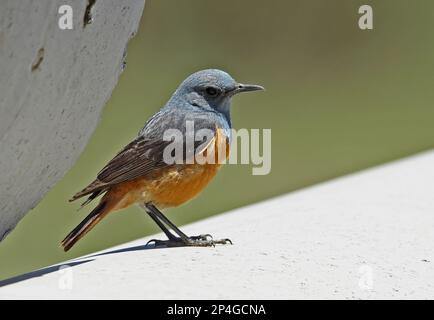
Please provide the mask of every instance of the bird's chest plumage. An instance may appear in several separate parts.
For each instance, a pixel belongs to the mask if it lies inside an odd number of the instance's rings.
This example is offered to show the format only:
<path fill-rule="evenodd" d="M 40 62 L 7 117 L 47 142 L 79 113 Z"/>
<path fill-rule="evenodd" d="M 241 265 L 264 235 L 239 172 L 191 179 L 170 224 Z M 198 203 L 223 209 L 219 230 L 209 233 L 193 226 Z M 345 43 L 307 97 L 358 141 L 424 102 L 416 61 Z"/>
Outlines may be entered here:
<path fill-rule="evenodd" d="M 207 159 L 207 163 L 180 164 L 158 170 L 150 177 L 139 179 L 131 182 L 131 189 L 124 204 L 126 206 L 132 203 L 143 202 L 152 202 L 161 208 L 168 207 L 175 207 L 193 198 L 204 189 L 216 174 L 221 166 L 223 161 L 229 156 L 229 140 L 226 134 L 226 130 L 221 129 L 217 129 L 215 137 L 207 148 L 199 155 L 203 159 Z"/>
<path fill-rule="evenodd" d="M 150 185 L 147 186 L 143 195 L 151 201 L 162 207 L 172 207 L 177 206 L 193 198 L 205 188 L 218 171 L 220 165 L 215 164 L 213 165 L 207 164 L 203 165 L 193 164 L 167 170 L 156 180 L 152 181 Z"/>
<path fill-rule="evenodd" d="M 162 207 L 170 207 L 177 206 L 193 198 L 204 189 L 216 174 L 221 166 L 223 161 L 229 156 L 229 141 L 224 130 L 217 129 L 215 137 L 210 145 L 200 155 L 203 159 L 207 159 L 207 163 L 196 163 L 192 164 L 178 165 L 167 170 L 162 173 L 159 178 L 153 181 L 146 191 L 147 195 L 152 197 L 152 201 L 158 204 Z"/>

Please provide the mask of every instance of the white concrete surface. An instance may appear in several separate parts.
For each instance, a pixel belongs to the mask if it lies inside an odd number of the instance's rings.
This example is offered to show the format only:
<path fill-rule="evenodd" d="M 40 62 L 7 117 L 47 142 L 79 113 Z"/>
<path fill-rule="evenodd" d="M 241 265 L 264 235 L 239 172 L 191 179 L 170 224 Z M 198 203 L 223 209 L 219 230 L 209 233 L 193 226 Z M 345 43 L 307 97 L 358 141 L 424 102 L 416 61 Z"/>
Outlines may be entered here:
<path fill-rule="evenodd" d="M 103 107 L 110 96 L 123 70 L 127 43 L 137 30 L 144 6 L 144 0 L 112 0 L 96 1 L 90 10 L 92 23 L 84 25 L 84 15 L 92 1 L 37 0 L 0 0 L 0 230 L 0 241 L 13 229 L 21 218 L 40 201 L 45 194 L 72 166 L 84 148 L 97 125 Z M 73 30 L 61 30 L 57 24 L 61 16 L 58 12 L 60 6 L 68 4 L 72 9 Z"/>
<path fill-rule="evenodd" d="M 235 245 L 210 248 L 145 249 L 146 240 L 160 235 L 145 238 L 107 250 L 101 255 L 92 255 L 66 263 L 73 266 L 59 271 L 59 265 L 1 283 L 0 298 L 33 298 L 76 299 L 99 298 L 196 299 L 291 299 L 367 299 L 390 298 L 395 299 L 434 298 L 434 151 L 423 154 L 328 182 L 261 203 L 240 209 L 183 227 L 188 234 L 211 233 L 216 237 L 230 237 Z"/>

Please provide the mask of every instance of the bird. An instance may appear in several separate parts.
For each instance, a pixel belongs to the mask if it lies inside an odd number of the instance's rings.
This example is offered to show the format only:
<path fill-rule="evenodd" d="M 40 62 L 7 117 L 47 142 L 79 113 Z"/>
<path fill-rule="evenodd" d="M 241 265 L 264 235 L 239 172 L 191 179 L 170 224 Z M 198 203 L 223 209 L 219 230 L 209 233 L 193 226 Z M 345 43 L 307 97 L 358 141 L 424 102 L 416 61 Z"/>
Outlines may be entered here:
<path fill-rule="evenodd" d="M 87 196 L 82 207 L 101 196 L 98 204 L 64 239 L 60 244 L 65 252 L 71 249 L 73 245 L 91 230 L 108 214 L 128 207 L 135 204 L 141 207 L 167 236 L 168 240 L 153 239 L 148 242 L 158 246 L 174 247 L 179 246 L 195 246 L 202 247 L 233 243 L 230 239 L 214 240 L 210 234 L 203 234 L 196 236 L 188 236 L 183 232 L 162 213 L 162 209 L 179 206 L 198 195 L 214 177 L 222 165 L 218 155 L 228 158 L 232 127 L 230 112 L 232 99 L 237 93 L 264 90 L 263 86 L 238 83 L 227 72 L 216 69 L 207 69 L 193 73 L 182 82 L 165 105 L 161 109 L 148 119 L 136 137 L 128 144 L 101 170 L 90 184 L 71 198 L 70 202 Z M 194 123 L 194 132 L 205 130 L 213 135 L 208 140 L 195 141 L 189 147 L 186 142 L 190 134 L 189 123 Z M 170 131 L 180 132 L 182 139 L 167 139 L 164 134 Z M 173 152 L 166 151 L 171 146 L 182 151 L 168 162 L 168 155 L 173 156 Z M 218 161 L 199 162 L 195 160 L 198 155 Z"/>

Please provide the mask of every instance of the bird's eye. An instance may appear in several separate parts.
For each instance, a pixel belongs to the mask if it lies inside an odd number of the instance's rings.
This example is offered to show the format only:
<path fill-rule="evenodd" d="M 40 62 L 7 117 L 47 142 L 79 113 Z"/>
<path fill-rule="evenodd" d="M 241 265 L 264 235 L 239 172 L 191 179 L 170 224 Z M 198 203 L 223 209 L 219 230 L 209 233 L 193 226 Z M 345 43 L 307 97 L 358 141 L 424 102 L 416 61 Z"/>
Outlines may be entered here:
<path fill-rule="evenodd" d="M 212 97 L 216 97 L 220 92 L 221 91 L 217 88 L 213 87 L 207 87 L 205 90 L 208 95 Z"/>

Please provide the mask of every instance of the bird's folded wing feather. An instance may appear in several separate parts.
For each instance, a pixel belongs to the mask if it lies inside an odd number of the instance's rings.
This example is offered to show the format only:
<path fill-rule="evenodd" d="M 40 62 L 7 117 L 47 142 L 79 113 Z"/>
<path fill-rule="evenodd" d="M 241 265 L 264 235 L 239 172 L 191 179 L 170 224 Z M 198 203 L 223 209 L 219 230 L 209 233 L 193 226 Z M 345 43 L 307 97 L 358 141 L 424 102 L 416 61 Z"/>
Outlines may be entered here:
<path fill-rule="evenodd" d="M 144 136 L 140 136 L 130 143 L 121 151 L 99 172 L 95 181 L 90 184 L 84 189 L 73 196 L 72 201 L 95 192 L 99 194 L 111 186 L 124 182 L 130 181 L 140 177 L 145 177 L 156 170 L 162 168 L 175 165 L 164 162 L 164 149 L 174 141 L 166 141 L 161 139 L 147 140 Z M 203 141 L 195 141 L 194 146 L 194 154 L 203 152 L 211 142 L 204 144 Z M 185 152 L 185 141 L 183 141 L 183 149 Z"/>
<path fill-rule="evenodd" d="M 163 156 L 164 148 L 171 142 L 162 140 L 150 141 L 143 138 L 139 137 L 128 145 L 119 153 L 101 170 L 97 176 L 97 179 L 102 182 L 110 185 L 132 180 L 139 177 L 144 177 L 157 168 L 168 166 L 163 160 Z"/>

